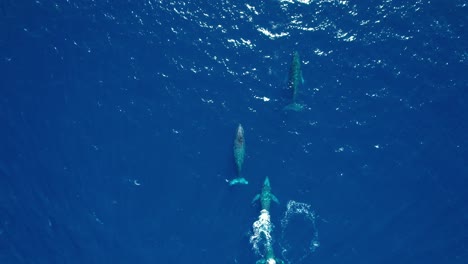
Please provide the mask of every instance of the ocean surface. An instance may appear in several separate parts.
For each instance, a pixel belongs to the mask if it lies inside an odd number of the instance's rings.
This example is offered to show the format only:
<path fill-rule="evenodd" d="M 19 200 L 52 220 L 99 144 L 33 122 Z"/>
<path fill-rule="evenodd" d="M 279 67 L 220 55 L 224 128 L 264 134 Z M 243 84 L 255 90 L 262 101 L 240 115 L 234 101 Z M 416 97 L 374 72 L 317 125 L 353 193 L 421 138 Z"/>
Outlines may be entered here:
<path fill-rule="evenodd" d="M 289 263 L 353 264 L 468 263 L 468 4 L 467 0 L 367 1 L 335 0 L 196 1 L 114 0 L 0 0 L 0 263 L 52 264 L 57 263 L 253 263 L 263 258 L 251 248 L 252 225 L 258 218 L 261 204 L 252 202 L 267 176 L 280 203 L 271 205 L 273 247 L 277 258 Z M 242 174 L 250 184 L 229 186 L 227 181 L 237 177 L 232 148 L 238 124 L 244 126 L 246 153 Z M 302 111 L 288 111 L 283 108 L 293 100 L 288 84 L 292 55 L 296 50 L 300 56 L 303 83 L 298 86 L 297 102 L 305 106 Z M 300 202 L 309 212 L 287 210 L 288 201 Z"/>

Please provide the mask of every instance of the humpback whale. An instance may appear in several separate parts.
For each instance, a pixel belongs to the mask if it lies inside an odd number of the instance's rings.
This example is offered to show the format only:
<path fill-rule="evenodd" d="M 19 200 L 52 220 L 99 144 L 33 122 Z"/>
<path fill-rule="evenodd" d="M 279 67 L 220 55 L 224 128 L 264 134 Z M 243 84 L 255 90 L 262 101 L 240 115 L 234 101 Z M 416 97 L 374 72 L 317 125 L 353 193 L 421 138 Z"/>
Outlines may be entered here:
<path fill-rule="evenodd" d="M 257 241 L 261 235 L 265 239 L 264 246 L 264 251 L 263 258 L 257 261 L 256 264 L 284 264 L 285 262 L 280 259 L 276 258 L 274 253 L 272 241 L 271 234 L 273 227 L 270 220 L 270 215 L 269 211 L 270 207 L 272 201 L 279 203 L 278 199 L 271 193 L 271 188 L 268 176 L 266 177 L 262 188 L 261 193 L 256 195 L 252 202 L 253 203 L 258 200 L 260 200 L 262 209 L 260 213 L 259 220 L 254 223 L 254 235 L 251 239 L 251 241 Z M 253 245 L 258 249 L 257 244 Z"/>
<path fill-rule="evenodd" d="M 296 102 L 297 98 L 299 86 L 304 82 L 301 69 L 301 62 L 298 51 L 294 51 L 292 61 L 290 67 L 288 79 L 288 89 L 292 90 L 293 93 L 292 98 L 292 103 L 284 107 L 284 110 L 286 110 L 301 111 L 304 107 L 304 106 Z"/>
<path fill-rule="evenodd" d="M 247 180 L 241 176 L 242 172 L 242 167 L 244 162 L 245 152 L 245 145 L 244 130 L 241 124 L 239 124 L 236 132 L 236 136 L 234 141 L 234 145 L 233 149 L 234 153 L 234 158 L 237 170 L 237 178 L 233 179 L 234 180 L 229 181 L 230 186 L 237 184 L 248 184 Z"/>

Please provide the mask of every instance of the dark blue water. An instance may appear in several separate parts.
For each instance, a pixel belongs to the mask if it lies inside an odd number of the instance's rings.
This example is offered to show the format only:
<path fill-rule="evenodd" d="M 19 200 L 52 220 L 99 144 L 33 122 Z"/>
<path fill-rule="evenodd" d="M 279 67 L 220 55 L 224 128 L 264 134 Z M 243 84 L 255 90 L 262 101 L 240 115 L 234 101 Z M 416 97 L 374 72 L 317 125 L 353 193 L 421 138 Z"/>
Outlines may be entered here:
<path fill-rule="evenodd" d="M 226 1 L 25 1 L 1 0 L 0 11 L 0 263 L 253 263 L 260 258 L 252 252 L 248 233 L 261 208 L 250 203 L 267 175 L 281 204 L 272 206 L 271 215 L 277 231 L 288 199 L 308 203 L 315 210 L 320 246 L 301 263 L 468 263 L 468 162 L 468 99 L 467 2 L 462 0 L 401 2 L 396 0 L 382 1 Z M 291 92 L 285 89 L 293 50 L 300 52 L 304 81 L 297 99 L 307 107 L 303 112 L 285 112 L 282 108 L 290 102 Z M 236 177 L 232 148 L 237 123 L 244 125 L 247 152 L 243 173 L 250 185 L 229 187 L 225 180 Z"/>

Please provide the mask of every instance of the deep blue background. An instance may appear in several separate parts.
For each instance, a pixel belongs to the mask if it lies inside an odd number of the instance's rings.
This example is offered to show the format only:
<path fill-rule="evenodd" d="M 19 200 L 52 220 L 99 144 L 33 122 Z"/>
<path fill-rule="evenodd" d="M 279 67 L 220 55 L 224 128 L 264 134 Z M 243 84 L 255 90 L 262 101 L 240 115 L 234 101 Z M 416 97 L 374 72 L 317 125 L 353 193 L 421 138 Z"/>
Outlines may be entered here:
<path fill-rule="evenodd" d="M 274 193 L 283 203 L 271 209 L 277 228 L 287 200 L 292 199 L 311 204 L 318 214 L 317 223 L 321 246 L 303 263 L 468 263 L 468 167 L 467 74 L 468 70 L 467 1 L 418 1 L 410 5 L 395 1 L 313 1 L 309 4 L 274 1 L 23 1 L 1 0 L 0 8 L 0 263 L 253 263 L 257 260 L 248 241 L 251 225 L 258 215 L 259 206 L 251 206 L 250 201 L 260 189 L 265 176 L 270 176 Z M 285 112 L 281 109 L 289 102 L 290 93 L 285 88 L 292 50 L 300 51 L 305 82 L 299 97 L 308 109 L 302 112 Z M 224 180 L 235 177 L 232 144 L 238 122 L 244 125 L 247 149 L 244 172 L 251 184 L 230 188 Z M 264 30 L 285 36 L 268 37 Z"/>

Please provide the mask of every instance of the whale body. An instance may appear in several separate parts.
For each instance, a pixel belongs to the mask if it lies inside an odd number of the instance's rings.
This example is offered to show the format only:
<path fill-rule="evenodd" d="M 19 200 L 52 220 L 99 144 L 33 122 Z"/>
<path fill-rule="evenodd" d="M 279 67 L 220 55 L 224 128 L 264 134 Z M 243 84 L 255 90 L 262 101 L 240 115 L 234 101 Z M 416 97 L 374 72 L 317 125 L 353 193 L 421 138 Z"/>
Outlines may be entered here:
<path fill-rule="evenodd" d="M 234 156 L 236 165 L 238 172 L 239 176 L 241 173 L 245 155 L 245 145 L 244 134 L 244 130 L 241 124 L 239 124 L 237 129 L 236 136 L 234 142 L 234 148 L 233 146 L 234 152 Z"/>
<path fill-rule="evenodd" d="M 279 203 L 279 201 L 276 197 L 276 196 L 272 194 L 271 189 L 270 182 L 268 177 L 266 177 L 260 194 L 257 194 L 252 201 L 252 203 L 260 199 L 261 206 L 262 210 L 265 210 L 270 211 L 271 200 L 272 201 Z"/>
<path fill-rule="evenodd" d="M 239 124 L 237 129 L 233 148 L 234 154 L 234 158 L 237 170 L 237 178 L 236 178 L 228 182 L 231 186 L 237 184 L 248 184 L 247 180 L 241 176 L 242 174 L 242 169 L 244 161 L 245 155 L 245 145 L 244 130 L 241 124 Z"/>

